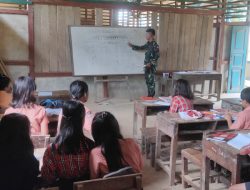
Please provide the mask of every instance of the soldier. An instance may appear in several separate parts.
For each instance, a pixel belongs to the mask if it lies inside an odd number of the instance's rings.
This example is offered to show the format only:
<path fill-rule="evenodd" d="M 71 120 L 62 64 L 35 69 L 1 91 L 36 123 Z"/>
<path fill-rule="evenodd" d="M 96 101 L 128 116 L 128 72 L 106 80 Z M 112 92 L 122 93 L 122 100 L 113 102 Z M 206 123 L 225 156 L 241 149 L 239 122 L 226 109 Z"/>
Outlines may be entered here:
<path fill-rule="evenodd" d="M 146 30 L 146 38 L 147 42 L 145 45 L 141 46 L 137 46 L 130 43 L 127 44 L 131 47 L 132 47 L 133 50 L 145 50 L 144 68 L 146 84 L 148 89 L 148 97 L 154 97 L 155 93 L 155 75 L 157 67 L 157 61 L 159 57 L 159 47 L 155 40 L 155 30 L 151 28 L 150 28 Z"/>

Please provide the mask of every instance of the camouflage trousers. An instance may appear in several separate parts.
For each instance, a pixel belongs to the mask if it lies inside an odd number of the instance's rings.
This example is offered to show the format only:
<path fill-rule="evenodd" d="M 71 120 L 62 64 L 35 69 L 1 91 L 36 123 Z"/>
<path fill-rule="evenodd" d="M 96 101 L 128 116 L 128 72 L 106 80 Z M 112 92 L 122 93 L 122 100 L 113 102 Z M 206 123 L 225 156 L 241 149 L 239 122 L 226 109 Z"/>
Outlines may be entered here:
<path fill-rule="evenodd" d="M 148 91 L 148 97 L 154 97 L 155 95 L 155 73 L 153 72 L 145 72 L 145 78 Z"/>

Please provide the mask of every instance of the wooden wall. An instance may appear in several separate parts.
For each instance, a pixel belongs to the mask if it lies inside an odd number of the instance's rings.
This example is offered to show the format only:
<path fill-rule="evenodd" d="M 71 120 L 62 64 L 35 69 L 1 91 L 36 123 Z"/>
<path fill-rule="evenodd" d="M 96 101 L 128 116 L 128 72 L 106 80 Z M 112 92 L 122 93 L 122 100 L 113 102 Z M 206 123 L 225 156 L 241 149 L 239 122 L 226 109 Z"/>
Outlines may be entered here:
<path fill-rule="evenodd" d="M 68 26 L 73 25 L 80 25 L 80 8 L 76 7 L 61 6 L 43 5 L 34 5 L 34 17 L 35 49 L 35 73 L 64 72 L 72 72 L 72 66 L 70 53 L 69 40 Z"/>
<path fill-rule="evenodd" d="M 0 14 L 0 58 L 4 59 L 6 61 L 28 61 L 28 16 L 26 15 L 18 15 L 4 14 Z"/>
<path fill-rule="evenodd" d="M 212 38 L 213 20 L 213 16 L 192 15 L 188 14 L 160 13 L 159 33 L 158 40 L 160 47 L 160 58 L 158 70 L 160 71 L 181 70 L 212 70 L 212 68 L 209 64 L 210 50 L 210 46 Z"/>

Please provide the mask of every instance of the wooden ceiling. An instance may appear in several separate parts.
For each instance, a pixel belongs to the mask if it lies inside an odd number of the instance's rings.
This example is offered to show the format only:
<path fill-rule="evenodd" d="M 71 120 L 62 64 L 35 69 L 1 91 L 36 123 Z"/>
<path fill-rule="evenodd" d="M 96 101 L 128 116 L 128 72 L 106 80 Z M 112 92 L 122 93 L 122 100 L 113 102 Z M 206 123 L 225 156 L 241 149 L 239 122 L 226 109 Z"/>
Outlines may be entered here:
<path fill-rule="evenodd" d="M 186 9 L 201 10 L 220 11 L 224 11 L 225 21 L 228 22 L 243 22 L 250 21 L 250 0 L 64 0 L 68 2 L 89 3 L 96 3 L 100 4 L 101 3 L 105 4 L 109 3 L 123 6 L 123 5 L 130 6 L 138 6 L 157 8 L 168 8 L 181 9 L 179 10 Z M 41 0 L 3 0 L 0 2 L 4 3 L 27 4 L 27 2 L 32 5 L 32 2 L 43 1 Z M 51 2 L 56 1 L 60 1 L 58 0 L 51 0 Z"/>

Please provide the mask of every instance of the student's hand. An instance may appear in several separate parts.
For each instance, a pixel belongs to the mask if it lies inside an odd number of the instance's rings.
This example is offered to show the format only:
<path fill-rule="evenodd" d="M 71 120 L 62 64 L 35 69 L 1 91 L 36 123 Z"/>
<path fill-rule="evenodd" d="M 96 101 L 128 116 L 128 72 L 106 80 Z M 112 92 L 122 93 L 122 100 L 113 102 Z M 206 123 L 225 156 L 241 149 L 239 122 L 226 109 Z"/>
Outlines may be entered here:
<path fill-rule="evenodd" d="M 149 64 L 146 64 L 146 67 L 149 68 L 151 67 L 151 64 L 147 63 Z"/>
<path fill-rule="evenodd" d="M 226 113 L 224 116 L 224 118 L 228 121 L 232 121 L 232 117 L 231 113 Z"/>
<path fill-rule="evenodd" d="M 134 46 L 129 42 L 128 41 L 128 46 L 130 47 Z"/>
<path fill-rule="evenodd" d="M 240 150 L 240 155 L 246 155 L 250 154 L 250 144 L 244 147 Z"/>

